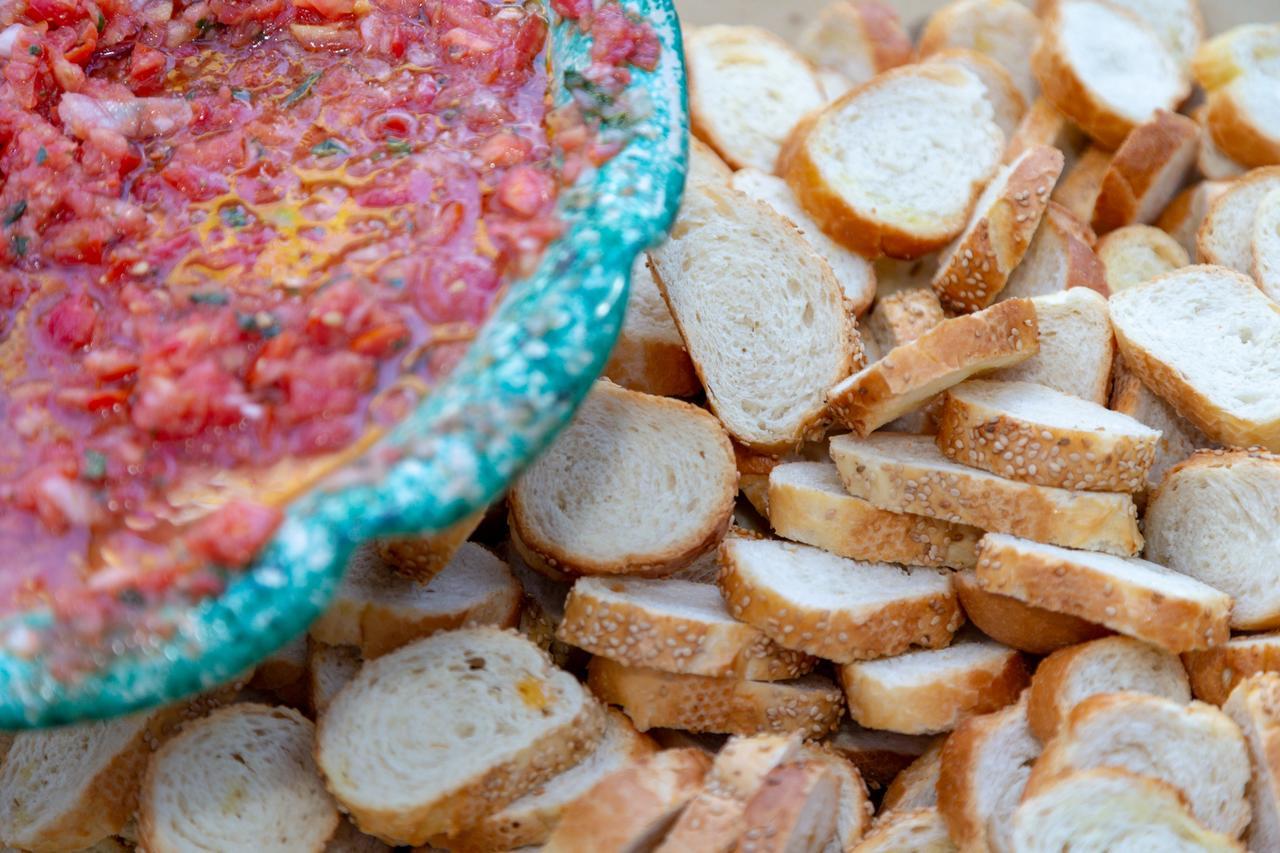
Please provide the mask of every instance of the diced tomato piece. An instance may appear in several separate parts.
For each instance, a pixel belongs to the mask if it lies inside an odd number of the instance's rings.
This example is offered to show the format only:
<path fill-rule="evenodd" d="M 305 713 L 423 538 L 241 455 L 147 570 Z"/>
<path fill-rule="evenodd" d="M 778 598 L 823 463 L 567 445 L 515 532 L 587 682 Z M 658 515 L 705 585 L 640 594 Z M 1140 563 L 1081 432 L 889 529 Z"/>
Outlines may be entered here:
<path fill-rule="evenodd" d="M 326 19 L 333 20 L 352 15 L 355 7 L 355 0 L 293 0 L 294 7 L 313 10 Z"/>
<path fill-rule="evenodd" d="M 26 6 L 27 14 L 32 20 L 47 22 L 56 26 L 71 24 L 83 16 L 80 0 L 28 0 Z"/>
<path fill-rule="evenodd" d="M 82 294 L 65 297 L 50 311 L 46 321 L 50 338 L 59 346 L 68 350 L 78 349 L 86 346 L 92 341 L 97 318 L 97 308 L 88 296 Z"/>
<path fill-rule="evenodd" d="M 101 128 L 94 128 L 89 131 L 88 138 L 81 148 L 81 161 L 89 175 L 119 177 L 138 166 L 142 158 L 125 137 L 114 131 Z"/>
<path fill-rule="evenodd" d="M 578 20 L 590 16 L 593 10 L 593 0 L 551 0 L 552 9 L 562 17 L 568 20 Z"/>
<path fill-rule="evenodd" d="M 148 95 L 160 91 L 167 66 L 166 54 L 140 43 L 134 46 L 130 59 L 127 78 L 130 86 L 137 95 Z"/>
<path fill-rule="evenodd" d="M 197 435 L 208 426 L 230 426 L 241 420 L 250 401 L 240 382 L 212 360 L 204 360 L 174 378 L 152 374 L 146 375 L 139 380 L 136 400 L 131 413 L 134 424 L 162 439 L 180 439 Z"/>
<path fill-rule="evenodd" d="M 238 568 L 248 564 L 274 533 L 283 520 L 283 513 L 277 508 L 244 500 L 234 500 L 197 522 L 184 537 L 187 547 L 192 551 L 218 564 L 232 568 Z"/>
<path fill-rule="evenodd" d="M 92 412 L 103 412 L 125 404 L 130 396 L 126 389 L 108 388 L 71 387 L 59 389 L 55 394 L 56 402 L 70 409 Z"/>
<path fill-rule="evenodd" d="M 402 323 L 392 323 L 375 327 L 359 335 L 352 340 L 351 347 L 352 351 L 376 358 L 382 358 L 398 349 L 403 347 L 408 339 L 408 331 Z"/>
<path fill-rule="evenodd" d="M 252 21 L 263 22 L 271 20 L 286 9 L 286 0 L 211 0 L 209 6 L 219 23 L 230 26 Z"/>
<path fill-rule="evenodd" d="M 72 263 L 96 263 L 101 262 L 104 248 L 115 236 L 116 232 L 110 221 L 101 219 L 78 219 L 50 226 L 43 242 L 44 251 L 49 256 L 60 261 Z"/>
<path fill-rule="evenodd" d="M 67 60 L 82 66 L 86 64 L 93 55 L 98 43 L 98 31 L 95 23 L 86 20 L 78 29 L 75 40 L 70 47 L 64 50 L 64 55 Z"/>
<path fill-rule="evenodd" d="M 510 132 L 502 131 L 487 139 L 477 153 L 482 161 L 487 165 L 502 167 L 512 166 L 524 161 L 532 147 L 532 143 L 529 139 Z"/>
<path fill-rule="evenodd" d="M 101 348 L 90 352 L 85 357 L 84 363 L 87 370 L 99 381 L 113 381 L 121 379 L 136 371 L 139 365 L 137 356 L 127 350 L 119 348 Z"/>
<path fill-rule="evenodd" d="M 527 165 L 511 169 L 504 177 L 496 195 L 503 205 L 519 215 L 531 218 L 548 205 L 553 197 L 554 185 L 552 178 L 543 172 Z"/>

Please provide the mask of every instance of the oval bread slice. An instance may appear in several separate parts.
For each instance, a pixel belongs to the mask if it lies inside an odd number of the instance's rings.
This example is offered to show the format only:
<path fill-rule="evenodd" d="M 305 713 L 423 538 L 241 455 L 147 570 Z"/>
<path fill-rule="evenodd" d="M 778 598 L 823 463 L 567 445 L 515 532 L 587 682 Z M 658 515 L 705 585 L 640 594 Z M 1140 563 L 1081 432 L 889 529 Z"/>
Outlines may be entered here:
<path fill-rule="evenodd" d="M 1062 648 L 1105 636 L 1111 632 L 1107 628 L 1067 614 L 1058 613 L 1030 605 L 1011 597 L 997 594 L 981 587 L 972 569 L 954 573 L 953 582 L 959 602 L 968 620 L 984 634 L 1005 645 L 1034 655 L 1045 655 Z"/>
<path fill-rule="evenodd" d="M 1032 99 L 1039 88 L 1032 73 L 1030 57 L 1040 32 L 1040 24 L 1035 15 L 1014 0 L 956 0 L 943 6 L 930 16 L 920 37 L 918 52 L 923 58 L 946 48 L 963 48 L 982 52 L 998 62 L 1007 70 L 1025 98 Z"/>
<path fill-rule="evenodd" d="M 1280 24 L 1246 24 L 1220 34 L 1199 48 L 1193 63 L 1194 74 L 1207 92 L 1207 123 L 1215 142 L 1227 156 L 1247 167 L 1258 167 L 1280 163 L 1280 97 L 1276 90 L 1280 75 L 1280 65 L 1275 58 L 1280 42 Z"/>
<path fill-rule="evenodd" d="M 1235 636 L 1227 643 L 1209 650 L 1187 653 L 1182 658 L 1190 679 L 1192 691 L 1197 699 L 1217 705 L 1225 703 L 1231 692 L 1240 682 L 1252 675 L 1265 672 L 1280 672 L 1280 632 Z"/>
<path fill-rule="evenodd" d="M 1124 364 L 1123 359 L 1117 359 L 1113 373 L 1113 386 L 1110 407 L 1161 432 L 1155 461 L 1148 472 L 1147 489 L 1156 488 L 1171 468 L 1189 458 L 1197 450 L 1215 446 L 1202 432 L 1180 415 L 1167 403 L 1149 390 Z"/>
<path fill-rule="evenodd" d="M 1271 193 L 1280 188 L 1280 166 L 1254 170 L 1241 178 L 1228 184 L 1208 209 L 1197 236 L 1198 257 L 1201 263 L 1224 266 L 1246 275 L 1252 273 L 1254 228 L 1263 200 Z"/>
<path fill-rule="evenodd" d="M 1102 179 L 1092 213 L 1092 226 L 1099 235 L 1133 223 L 1146 224 L 1153 223 L 1179 190 L 1187 174 L 1195 162 L 1199 146 L 1200 128 L 1193 119 L 1165 110 L 1159 110 L 1152 119 L 1134 128 L 1111 158 Z"/>
<path fill-rule="evenodd" d="M 1190 259 L 1187 252 L 1176 239 L 1158 228 L 1148 225 L 1129 225 L 1115 230 L 1103 237 L 1096 246 L 1096 253 L 1104 268 L 1108 290 L 1113 293 L 1138 286 L 1155 277 L 1189 265 Z"/>
<path fill-rule="evenodd" d="M 1198 251 L 1197 244 L 1198 232 L 1213 202 L 1230 184 L 1214 178 L 1197 182 L 1175 197 L 1156 222 L 1157 226 L 1175 239 L 1186 251 L 1189 257 L 1194 260 Z M 1208 135 L 1201 135 L 1204 140 Z"/>
<path fill-rule="evenodd" d="M 683 342 L 658 287 L 646 255 L 642 253 L 637 258 L 632 268 L 626 313 L 622 329 L 602 375 L 624 388 L 658 396 L 688 397 L 699 393 L 701 386 Z"/>
<path fill-rule="evenodd" d="M 931 54 L 923 60 L 928 63 L 952 64 L 970 71 L 981 80 L 986 90 L 986 94 L 993 107 L 995 120 L 1008 140 L 1015 132 L 1026 110 L 1026 101 L 1007 69 L 999 62 L 988 55 L 977 51 L 961 48 L 948 48 Z"/>
<path fill-rule="evenodd" d="M 1260 203 L 1255 216 L 1251 245 L 1253 277 L 1260 289 L 1274 301 L 1280 302 L 1280 186 L 1268 192 Z"/>
<path fill-rule="evenodd" d="M 811 18 L 797 40 L 799 49 L 814 65 L 837 72 L 854 86 L 865 82 L 881 72 L 910 61 L 912 50 L 911 38 L 904 28 L 896 10 L 890 4 L 876 0 L 834 0 Z"/>

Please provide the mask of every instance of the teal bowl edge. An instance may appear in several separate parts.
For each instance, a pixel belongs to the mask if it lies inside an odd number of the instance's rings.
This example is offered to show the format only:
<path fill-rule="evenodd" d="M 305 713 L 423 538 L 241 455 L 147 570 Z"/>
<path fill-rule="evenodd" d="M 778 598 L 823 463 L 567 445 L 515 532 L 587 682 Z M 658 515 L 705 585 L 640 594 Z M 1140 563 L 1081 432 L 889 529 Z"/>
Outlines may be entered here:
<path fill-rule="evenodd" d="M 671 0 L 628 0 L 623 5 L 650 23 L 662 42 L 662 59 L 654 72 L 636 70 L 627 92 L 636 120 L 624 150 L 562 192 L 559 211 L 567 227 L 530 277 L 514 283 L 454 371 L 415 411 L 364 455 L 291 505 L 275 537 L 250 567 L 232 576 L 224 593 L 165 614 L 175 628 L 172 637 L 109 659 L 89 674 L 65 681 L 51 675 L 41 658 L 26 659 L 0 649 L 0 730 L 15 730 L 110 718 L 182 698 L 246 674 L 260 660 L 298 637 L 331 600 L 353 548 L 371 537 L 441 530 L 493 501 L 568 421 L 604 365 L 622 324 L 633 258 L 665 235 L 675 217 L 687 169 L 688 113 L 680 24 Z M 552 22 L 550 51 L 554 102 L 565 103 L 564 71 L 589 65 L 589 38 L 548 9 Z M 47 613 L 26 613 L 0 624 L 0 636 L 49 619 Z M 388 468 L 376 469 L 373 460 L 389 453 L 400 459 Z"/>

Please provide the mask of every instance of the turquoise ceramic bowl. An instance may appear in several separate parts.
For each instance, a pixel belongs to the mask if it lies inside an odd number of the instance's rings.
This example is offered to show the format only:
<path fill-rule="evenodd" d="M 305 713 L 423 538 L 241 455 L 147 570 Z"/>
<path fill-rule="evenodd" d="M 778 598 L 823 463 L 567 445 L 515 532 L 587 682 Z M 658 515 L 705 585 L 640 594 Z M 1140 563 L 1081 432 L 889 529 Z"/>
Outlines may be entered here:
<path fill-rule="evenodd" d="M 638 119 L 626 149 L 562 194 L 559 208 L 568 230 L 547 252 L 535 274 L 513 285 L 450 378 L 378 445 L 403 451 L 403 460 L 383 472 L 364 471 L 358 462 L 292 505 L 277 535 L 250 568 L 235 576 L 224 593 L 172 614 L 176 635 L 149 648 L 112 657 L 91 674 L 67 682 L 54 678 L 41 659 L 28 660 L 0 652 L 0 729 L 16 729 L 111 717 L 175 699 L 232 679 L 303 632 L 331 599 L 353 547 L 371 537 L 442 529 L 494 500 L 514 477 L 564 426 L 600 371 L 617 336 L 624 315 L 630 267 L 637 253 L 661 238 L 674 218 L 686 171 L 687 110 L 679 25 L 671 0 L 629 0 L 624 4 L 649 22 L 662 40 L 663 54 L 656 72 L 636 72 L 628 94 Z M 568 100 L 564 72 L 587 67 L 590 42 L 573 24 L 553 17 L 551 51 L 553 96 L 558 104 Z M 3 632 L 49 618 L 47 614 L 27 613 L 0 627 Z"/>

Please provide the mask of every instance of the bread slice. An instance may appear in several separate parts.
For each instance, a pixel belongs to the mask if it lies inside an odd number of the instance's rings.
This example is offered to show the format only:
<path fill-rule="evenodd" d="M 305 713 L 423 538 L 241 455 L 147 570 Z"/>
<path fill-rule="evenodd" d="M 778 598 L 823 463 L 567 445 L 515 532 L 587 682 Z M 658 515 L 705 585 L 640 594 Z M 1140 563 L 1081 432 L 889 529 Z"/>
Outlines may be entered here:
<path fill-rule="evenodd" d="M 717 420 L 704 410 L 686 403 L 625 390 L 606 381 L 597 383 L 568 428 L 516 481 L 508 496 L 511 528 L 528 551 L 558 570 L 581 574 L 664 575 L 682 567 L 719 542 L 728 526 L 737 489 L 737 474 L 730 441 Z"/>
<path fill-rule="evenodd" d="M 1236 838 L 1249 823 L 1250 813 L 1247 790 L 1250 779 L 1250 764 L 1245 740 L 1238 726 L 1217 707 L 1194 701 L 1186 704 L 1157 696 L 1138 693 L 1103 693 L 1087 698 L 1075 708 L 1056 737 L 1048 743 L 1033 768 L 1025 790 L 1027 800 L 1039 795 L 1056 777 L 1101 766 L 1122 769 L 1163 780 L 1184 793 L 1196 818 L 1209 828 Z"/>
<path fill-rule="evenodd" d="M 1214 141 L 1211 133 L 1207 127 L 1202 129 L 1201 143 L 1196 163 L 1200 175 L 1208 181 L 1228 181 L 1246 174 L 1248 169 L 1230 158 L 1220 149 Z"/>
<path fill-rule="evenodd" d="M 1020 381 L 1037 383 L 1075 397 L 1101 405 L 1106 405 L 1115 350 L 1108 302 L 1096 291 L 1079 286 L 1060 292 L 1031 299 L 1036 310 L 1039 333 L 1039 352 L 1022 364 L 992 372 L 988 378 L 1006 381 Z"/>
<path fill-rule="evenodd" d="M 1280 364 L 1271 356 L 1280 346 L 1280 307 L 1260 292 L 1248 278 L 1221 267 L 1190 266 L 1155 279 L 1144 286 L 1116 294 L 1110 301 L 1111 321 L 1127 366 L 1145 384 L 1216 442 L 1241 446 L 1263 445 L 1280 449 L 1280 394 L 1270 393 L 1280 379 Z"/>
<path fill-rule="evenodd" d="M 1156 647 L 1128 637 L 1115 636 L 1099 639 L 1055 652 L 1041 662 L 1032 680 L 1029 692 L 1028 717 L 1031 730 L 1042 743 L 1047 743 L 1064 727 L 1073 709 L 1088 697 L 1103 693 L 1127 691 L 1159 696 L 1185 704 L 1192 698 L 1187 676 L 1177 656 Z"/>
<path fill-rule="evenodd" d="M 1268 192 L 1259 205 L 1255 218 L 1252 239 L 1252 275 L 1258 287 L 1274 301 L 1280 302 L 1280 186 Z"/>
<path fill-rule="evenodd" d="M 946 48 L 930 54 L 925 58 L 924 62 L 951 64 L 968 70 L 980 79 L 986 89 L 986 94 L 992 105 L 996 123 L 1008 139 L 1016 130 L 1026 110 L 1026 100 L 1007 69 L 998 61 L 986 54 L 963 48 Z"/>
<path fill-rule="evenodd" d="M 1271 193 L 1280 188 L 1280 166 L 1255 170 L 1232 182 L 1220 193 L 1209 208 L 1197 236 L 1198 257 L 1202 263 L 1224 266 L 1247 275 L 1252 274 L 1254 227 L 1262 202 Z"/>
<path fill-rule="evenodd" d="M 1245 736 L 1254 770 L 1250 793 L 1251 819 L 1245 839 L 1250 850 L 1267 850 L 1280 849 L 1280 677 L 1273 672 L 1249 677 L 1233 690 L 1222 710 L 1240 726 Z"/>
<path fill-rule="evenodd" d="M 984 638 L 964 637 L 947 648 L 912 652 L 896 657 L 846 664 L 838 668 L 852 719 L 864 726 L 909 734 L 929 734 L 949 731 L 969 717 L 994 711 L 1014 702 L 1028 681 L 1028 672 L 1021 653 Z"/>
<path fill-rule="evenodd" d="M 936 807 L 903 811 L 895 811 L 876 823 L 871 831 L 853 848 L 852 853 L 955 853 L 958 849 L 950 838 L 947 827 Z"/>
<path fill-rule="evenodd" d="M 1105 296 L 1108 292 L 1105 277 L 1105 270 L 1093 251 L 1095 237 L 1088 225 L 1058 203 L 1051 201 L 1048 205 L 1039 227 L 1021 263 L 1013 270 L 1002 293 L 1002 298 L 1028 298 L 1058 294 L 1070 288 L 1090 288 Z"/>
<path fill-rule="evenodd" d="M 1178 241 L 1193 261 L 1197 256 L 1198 232 L 1211 205 L 1230 184 L 1217 180 L 1205 180 L 1196 183 L 1186 189 L 1175 198 L 1157 220 L 1156 225 Z M 1202 143 L 1208 137 L 1202 133 Z"/>
<path fill-rule="evenodd" d="M 901 653 L 913 647 L 938 648 L 948 645 L 963 620 L 948 576 L 935 570 L 849 560 L 807 546 L 768 540 L 728 540 L 721 547 L 719 588 L 733 616 L 755 626 L 778 643 L 829 660 L 845 663 Z"/>
<path fill-rule="evenodd" d="M 744 168 L 735 173 L 732 182 L 734 188 L 757 201 L 765 204 L 792 223 L 801 233 L 812 249 L 827 261 L 840 285 L 851 312 L 860 315 L 870 307 L 876 291 L 875 273 L 871 262 L 833 241 L 803 209 L 784 180 L 756 169 Z"/>
<path fill-rule="evenodd" d="M 886 791 L 882 800 L 877 822 L 883 821 L 888 815 L 901 811 L 909 811 L 937 806 L 937 785 L 941 770 L 941 756 L 946 737 L 931 738 L 933 744 L 895 778 Z"/>
<path fill-rule="evenodd" d="M 450 841 L 450 849 L 464 853 L 483 853 L 494 850 L 510 850 L 521 847 L 541 844 L 548 839 L 566 808 L 600 781 L 614 773 L 637 764 L 657 752 L 657 746 L 651 739 L 637 732 L 625 715 L 609 708 L 604 734 L 594 749 L 579 762 L 495 813 L 488 816 Z"/>
<path fill-rule="evenodd" d="M 1023 260 L 1049 201 L 1050 193 L 1063 168 L 1063 155 L 1055 148 L 1043 146 L 1028 149 L 998 172 L 980 196 L 966 230 L 944 253 L 933 286 L 943 304 L 957 312 L 975 311 L 988 307 L 1002 291 L 1012 271 Z"/>
<path fill-rule="evenodd" d="M 864 83 L 879 73 L 910 61 L 912 50 L 911 39 L 893 6 L 880 0 L 835 0 L 811 17 L 798 38 L 797 47 L 815 66 L 837 72 L 855 86 Z"/>
<path fill-rule="evenodd" d="M 946 315 L 936 294 L 930 288 L 910 288 L 883 295 L 876 302 L 874 308 L 867 316 L 863 325 L 863 340 L 877 353 L 872 360 L 876 360 L 896 348 L 912 342 L 944 321 Z"/>
<path fill-rule="evenodd" d="M 566 807 L 546 843 L 540 848 L 543 853 L 643 853 L 654 849 L 687 804 L 700 790 L 712 759 L 699 749 L 685 748 L 662 751 L 604 777 Z"/>
<path fill-rule="evenodd" d="M 1199 6 L 1199 0 L 1109 0 L 1116 5 L 1134 14 L 1150 27 L 1163 41 L 1184 68 L 1188 69 L 1205 35 L 1205 24 Z M 1043 7 L 1054 0 L 1040 0 Z"/>
<path fill-rule="evenodd" d="M 910 512 L 1035 539 L 1127 555 L 1139 553 L 1142 543 L 1132 499 L 1124 494 L 1096 492 L 1075 492 L 1012 481 L 946 460 L 930 437 L 880 433 L 860 440 L 851 436 L 838 436 L 831 441 L 831 455 L 849 492 L 882 508 L 900 512 Z"/>
<path fill-rule="evenodd" d="M 1239 27 L 1220 34 L 1200 48 L 1193 63 L 1194 73 L 1207 92 L 1207 123 L 1215 142 L 1227 156 L 1247 167 L 1257 167 L 1280 163 L 1280 97 L 1275 90 L 1280 79 L 1280 64 L 1275 61 L 1276 52 L 1280 47 L 1280 24 L 1253 24 Z"/>
<path fill-rule="evenodd" d="M 711 146 L 694 136 L 690 136 L 688 140 L 689 150 L 687 184 L 697 183 L 724 186 L 730 184 L 734 171 Z"/>
<path fill-rule="evenodd" d="M 693 396 L 702 389 L 683 342 L 655 280 L 646 255 L 640 254 L 632 267 L 626 315 L 618 340 L 603 370 L 603 375 L 622 387 L 652 395 L 682 397 Z"/>
<path fill-rule="evenodd" d="M 947 390 L 939 419 L 937 446 L 951 460 L 1023 482 L 1058 488 L 1137 493 L 1145 487 L 1148 470 L 1153 465 L 1160 433 L 1127 416 L 1036 383 L 971 380 Z"/>
<path fill-rule="evenodd" d="M 1152 562 L 1037 543 L 1002 534 L 988 533 L 980 542 L 976 577 L 985 588 L 1049 610 L 1077 616 L 1176 653 L 1213 647 L 1227 641 L 1231 597 L 1191 577 Z"/>
<path fill-rule="evenodd" d="M 1026 604 L 1014 598 L 994 593 L 982 587 L 972 569 L 954 573 L 952 580 L 959 601 L 968 621 L 989 637 L 1007 646 L 1035 655 L 1048 654 L 1058 649 L 1104 636 L 1110 633 L 1105 627 L 1067 614 L 1058 613 Z"/>
<path fill-rule="evenodd" d="M 342 645 L 332 645 L 311 641 L 308 645 L 308 706 L 313 717 L 317 717 L 325 712 L 338 692 L 354 678 L 363 662 L 360 651 L 356 646 Z"/>
<path fill-rule="evenodd" d="M 967 719 L 949 736 L 943 749 L 938 787 L 938 807 L 955 841 L 962 848 L 1007 852 L 1013 850 L 1010 837 L 1012 816 L 1021 799 L 1032 764 L 1042 749 L 1028 727 L 1025 694 L 1023 700 L 993 713 Z"/>
<path fill-rule="evenodd" d="M 1038 352 L 1036 313 L 1029 300 L 1007 300 L 975 314 L 949 319 L 927 331 L 911 342 L 893 349 L 881 359 L 834 386 L 829 392 L 829 404 L 834 417 L 862 436 L 919 407 L 937 394 L 977 373 L 1023 362 Z"/>
<path fill-rule="evenodd" d="M 753 167 L 767 172 L 772 171 L 784 138 L 806 113 L 825 104 L 825 94 L 810 64 L 777 36 L 761 28 L 738 25 L 713 25 L 698 28 L 684 38 L 686 65 L 689 81 L 689 106 L 692 132 L 711 146 L 733 168 Z"/>
<path fill-rule="evenodd" d="M 1044 17 L 1043 36 L 1032 55 L 1032 67 L 1046 98 L 1104 147 L 1116 149 L 1135 127 L 1149 120 L 1159 109 L 1174 110 L 1190 93 L 1190 84 L 1181 64 L 1152 29 L 1129 11 L 1101 0 L 1055 0 Z"/>
<path fill-rule="evenodd" d="M 1192 691 L 1197 699 L 1219 705 L 1224 704 L 1234 688 L 1245 679 L 1258 673 L 1269 672 L 1280 672 L 1280 632 L 1235 636 L 1227 642 L 1213 649 L 1187 653 L 1181 658 L 1189 676 Z"/>
<path fill-rule="evenodd" d="M 363 830 L 394 844 L 420 844 L 433 837 L 453 835 L 500 809 L 585 757 L 601 738 L 606 724 L 603 710 L 572 676 L 553 667 L 542 651 L 516 633 L 492 628 L 470 628 L 438 634 L 412 643 L 364 665 L 354 679 L 334 699 L 317 727 L 316 757 L 329 789 Z M 436 725 L 426 738 L 415 714 L 426 720 L 452 720 L 447 726 Z"/>
<path fill-rule="evenodd" d="M 1032 73 L 1030 59 L 1033 48 L 1040 32 L 1040 23 L 1032 13 L 1012 0 L 958 0 L 942 7 L 929 18 L 920 37 L 918 52 L 923 58 L 946 48 L 965 48 L 989 55 L 1006 69 L 1025 98 L 1029 100 L 1035 96 L 1038 86 Z"/>
<path fill-rule="evenodd" d="M 917 257 L 944 246 L 961 232 L 978 192 L 996 170 L 1005 144 L 982 82 L 970 72 L 950 65 L 913 65 L 887 71 L 818 112 L 812 113 L 797 126 L 781 151 L 778 167 L 807 211 L 832 238 L 865 256 Z"/>
<path fill-rule="evenodd" d="M 1104 178 L 1110 167 L 1113 152 L 1091 144 L 1080 155 L 1058 184 L 1051 197 L 1054 202 L 1060 205 L 1083 222 L 1091 222 Z"/>
<path fill-rule="evenodd" d="M 1180 790 L 1149 776 L 1108 767 L 1073 772 L 1052 780 L 1026 799 L 1014 813 L 1011 843 L 1019 853 L 1059 853 L 1064 850 L 1104 850 L 1113 853 L 1240 853 L 1244 848 L 1231 837 L 1208 829 L 1193 817 Z"/>
<path fill-rule="evenodd" d="M 811 738 L 819 738 L 835 728 L 844 710 L 839 688 L 826 679 L 812 675 L 786 682 L 767 682 L 666 673 L 657 670 L 628 666 L 600 657 L 592 658 L 588 672 L 588 685 L 602 701 L 620 706 L 641 732 L 656 727 L 683 729 L 689 731 L 748 735 L 799 731 Z"/>
<path fill-rule="evenodd" d="M 1177 193 L 1195 162 L 1199 145 L 1200 129 L 1193 119 L 1161 109 L 1152 119 L 1134 128 L 1111 158 L 1103 177 L 1092 214 L 1092 227 L 1100 234 L 1131 224 L 1153 223 Z"/>
<path fill-rule="evenodd" d="M 483 624 L 514 628 L 518 620 L 522 590 L 506 564 L 477 543 L 464 543 L 443 571 L 425 584 L 395 572 L 371 548 L 359 548 L 349 563 L 343 581 L 329 607 L 309 628 L 311 637 L 325 644 L 357 646 L 364 658 L 376 658 L 413 640 L 469 624 Z"/>
<path fill-rule="evenodd" d="M 1097 245 L 1096 252 L 1104 267 L 1108 289 L 1112 293 L 1138 286 L 1155 277 L 1191 264 L 1189 255 L 1174 237 L 1154 226 L 1137 224 L 1119 228 L 1103 237 Z"/>
<path fill-rule="evenodd" d="M 1214 446 L 1203 433 L 1152 392 L 1130 371 L 1125 367 L 1122 358 L 1117 358 L 1114 369 L 1110 408 L 1134 418 L 1161 433 L 1154 462 L 1147 474 L 1147 489 L 1155 489 L 1169 469 L 1187 459 L 1198 449 Z"/>
<path fill-rule="evenodd" d="M 822 744 L 806 744 L 802 754 L 806 761 L 819 763 L 837 779 L 837 802 L 835 810 L 835 833 L 825 846 L 819 849 L 820 853 L 850 853 L 870 827 L 874 811 L 874 807 L 869 798 L 866 784 L 854 764 L 842 754 Z"/>
<path fill-rule="evenodd" d="M 373 548 L 385 563 L 396 571 L 421 583 L 427 583 L 447 566 L 455 553 L 470 537 L 484 518 L 485 511 L 481 510 L 462 519 L 441 532 L 375 540 Z"/>
<path fill-rule="evenodd" d="M 924 516 L 886 511 L 850 494 L 842 486 L 836 466 L 828 461 L 787 463 L 774 468 L 769 477 L 770 522 L 775 532 L 784 538 L 814 546 L 843 557 L 873 562 L 889 562 L 917 566 L 971 567 L 976 561 L 974 548 L 981 533 L 979 529 Z"/>
<path fill-rule="evenodd" d="M 1012 161 L 1029 148 L 1046 144 L 1056 148 L 1064 154 L 1064 172 L 1070 172 L 1087 144 L 1087 138 L 1048 101 L 1042 97 L 1036 97 L 1029 105 L 1021 120 L 1009 138 L 1005 154 L 1005 162 Z"/>
<path fill-rule="evenodd" d="M 1146 523 L 1149 538 L 1146 556 L 1229 594 L 1235 601 L 1231 614 L 1231 627 L 1243 630 L 1260 630 L 1280 627 L 1280 564 L 1270 556 L 1280 553 L 1280 525 L 1275 522 L 1280 511 L 1280 456 L 1256 451 L 1201 451 L 1171 470 L 1149 500 Z"/>
<path fill-rule="evenodd" d="M 339 824 L 339 809 L 325 788 L 313 756 L 314 725 L 299 713 L 289 708 L 243 703 L 223 708 L 186 726 L 151 758 L 141 789 L 138 827 L 142 847 L 155 853 L 179 853 L 200 845 L 206 849 L 321 852 Z"/>
<path fill-rule="evenodd" d="M 774 681 L 798 677 L 812 670 L 815 662 L 810 656 L 777 645 L 760 630 L 733 618 L 715 586 L 683 580 L 579 578 L 567 598 L 564 617 L 556 632 L 559 639 L 592 653 L 632 666 L 652 668 L 670 672 Z"/>
<path fill-rule="evenodd" d="M 822 428 L 826 390 L 862 365 L 861 348 L 839 284 L 829 266 L 782 216 L 731 188 L 696 185 L 688 187 L 670 239 L 650 254 L 660 285 L 705 388 L 712 409 L 735 439 L 758 450 L 773 451 L 789 449 Z"/>
<path fill-rule="evenodd" d="M 883 790 L 934 743 L 935 737 L 911 735 L 865 728 L 846 718 L 835 732 L 822 742 L 825 748 L 841 756 L 851 763 L 870 791 Z"/>
<path fill-rule="evenodd" d="M 840 805 L 840 779 L 821 761 L 802 761 L 780 766 L 771 771 L 746 805 L 742 820 L 742 833 L 733 849 L 735 853 L 822 853 L 835 838 L 837 815 Z"/>

